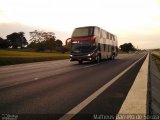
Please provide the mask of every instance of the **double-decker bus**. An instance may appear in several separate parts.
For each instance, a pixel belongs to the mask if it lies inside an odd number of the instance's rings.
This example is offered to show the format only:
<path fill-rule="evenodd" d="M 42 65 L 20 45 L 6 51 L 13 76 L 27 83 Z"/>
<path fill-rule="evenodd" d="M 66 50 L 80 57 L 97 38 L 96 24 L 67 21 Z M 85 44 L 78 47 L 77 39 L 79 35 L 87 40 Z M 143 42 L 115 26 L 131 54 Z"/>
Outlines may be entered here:
<path fill-rule="evenodd" d="M 80 64 L 84 62 L 82 61 L 94 61 L 99 62 L 103 59 L 113 59 L 117 56 L 118 52 L 117 41 L 117 37 L 113 34 L 104 30 L 99 27 L 95 26 L 87 26 L 85 27 L 81 27 L 75 28 L 72 34 L 71 38 L 69 38 L 66 40 L 66 44 L 71 43 L 71 50 L 70 57 L 70 61 L 78 61 Z"/>

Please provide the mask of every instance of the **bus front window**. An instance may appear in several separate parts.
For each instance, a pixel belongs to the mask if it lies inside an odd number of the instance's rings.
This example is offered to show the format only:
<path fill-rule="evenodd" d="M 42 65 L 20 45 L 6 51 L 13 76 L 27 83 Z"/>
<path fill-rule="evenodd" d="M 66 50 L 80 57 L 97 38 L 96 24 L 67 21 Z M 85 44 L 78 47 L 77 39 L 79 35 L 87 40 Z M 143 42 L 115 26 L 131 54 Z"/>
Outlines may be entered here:
<path fill-rule="evenodd" d="M 85 40 L 87 41 L 77 41 L 72 43 L 72 52 L 79 52 L 86 53 L 91 52 L 95 49 L 95 45 L 93 44 L 94 43 L 89 40 Z"/>
<path fill-rule="evenodd" d="M 94 32 L 94 28 L 92 27 L 85 27 L 83 28 L 76 28 L 73 33 L 72 36 L 72 38 L 76 38 L 83 37 L 93 36 Z"/>

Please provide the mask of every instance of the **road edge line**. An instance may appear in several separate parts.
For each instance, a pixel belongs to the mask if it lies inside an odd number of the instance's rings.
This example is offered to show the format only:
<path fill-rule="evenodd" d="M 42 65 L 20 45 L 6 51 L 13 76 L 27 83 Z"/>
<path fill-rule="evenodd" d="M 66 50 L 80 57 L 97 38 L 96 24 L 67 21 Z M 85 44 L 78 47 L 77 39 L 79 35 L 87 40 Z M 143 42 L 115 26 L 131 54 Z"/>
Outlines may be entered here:
<path fill-rule="evenodd" d="M 124 70 L 119 74 L 115 77 L 100 88 L 93 93 L 88 97 L 76 106 L 73 108 L 68 112 L 58 119 L 61 120 L 70 120 L 72 118 L 84 108 L 96 98 L 110 86 L 115 82 L 129 70 L 140 61 L 146 56 L 146 54 L 132 64 L 130 66 Z"/>
<path fill-rule="evenodd" d="M 148 90 L 147 92 L 148 82 L 148 72 L 149 58 L 149 54 L 148 54 L 142 66 L 139 71 L 131 88 L 120 109 L 118 114 L 120 115 L 121 114 L 137 114 L 146 115 L 147 113 L 147 94 Z"/>

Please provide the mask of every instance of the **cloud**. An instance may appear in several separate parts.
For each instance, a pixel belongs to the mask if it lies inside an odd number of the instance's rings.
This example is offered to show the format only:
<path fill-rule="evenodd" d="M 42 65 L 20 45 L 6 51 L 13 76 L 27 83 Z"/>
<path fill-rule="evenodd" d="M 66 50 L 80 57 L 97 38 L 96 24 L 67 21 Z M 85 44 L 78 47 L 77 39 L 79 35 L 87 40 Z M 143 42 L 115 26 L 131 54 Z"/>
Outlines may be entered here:
<path fill-rule="evenodd" d="M 65 32 L 61 31 L 59 31 L 51 29 L 42 28 L 40 27 L 27 25 L 19 23 L 14 23 L 14 22 L 12 23 L 0 23 L 0 29 L 1 27 L 0 32 L 0 37 L 4 38 L 5 40 L 6 38 L 6 36 L 14 32 L 21 32 L 21 31 L 25 33 L 26 38 L 29 42 L 30 37 L 29 36 L 29 32 L 36 30 L 40 30 L 48 32 L 54 32 L 56 36 L 56 38 L 62 40 L 64 43 L 65 41 L 69 36 L 70 38 L 70 33 Z"/>
<path fill-rule="evenodd" d="M 14 32 L 19 32 L 24 31 L 22 32 L 28 33 L 30 31 L 34 30 L 34 28 L 30 26 L 25 25 L 18 23 L 0 23 L 0 29 L 1 27 L 0 32 L 0 36 L 4 38 L 9 34 L 10 34 Z M 28 37 L 27 35 L 26 37 Z"/>
<path fill-rule="evenodd" d="M 12 0 L 4 0 L 0 5 L 1 10 L 0 11 L 0 36 L 4 37 L 9 34 L 13 32 L 17 32 L 22 31 L 26 33 L 26 37 L 29 41 L 29 32 L 36 29 L 45 31 L 54 32 L 57 38 L 62 40 L 64 42 L 71 34 L 74 28 L 84 26 L 90 26 L 88 25 L 98 26 L 112 33 L 117 35 L 119 41 L 119 45 L 127 42 L 131 42 L 134 44 L 139 46 L 139 48 L 149 48 L 152 46 L 158 47 L 160 41 L 160 37 L 159 33 L 160 29 L 160 13 L 159 0 L 129 0 L 131 1 L 125 0 L 99 0 L 101 1 L 95 0 L 66 0 L 68 1 L 60 0 L 30 0 L 26 1 L 18 0 L 10 1 Z"/>

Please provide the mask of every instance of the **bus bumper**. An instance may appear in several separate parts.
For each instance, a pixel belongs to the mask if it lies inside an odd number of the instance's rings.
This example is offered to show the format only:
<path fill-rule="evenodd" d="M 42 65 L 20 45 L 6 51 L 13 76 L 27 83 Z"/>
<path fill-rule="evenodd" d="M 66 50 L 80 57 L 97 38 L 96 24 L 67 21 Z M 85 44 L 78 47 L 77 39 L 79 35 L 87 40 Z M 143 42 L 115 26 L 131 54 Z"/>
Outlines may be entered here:
<path fill-rule="evenodd" d="M 93 56 L 70 56 L 70 61 L 94 61 L 95 60 Z"/>

